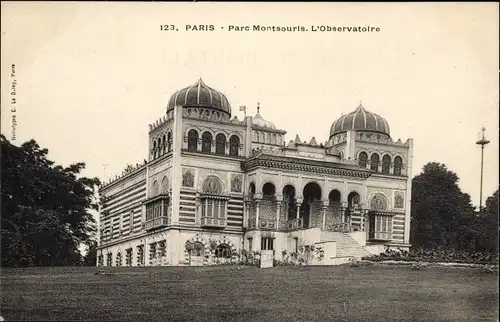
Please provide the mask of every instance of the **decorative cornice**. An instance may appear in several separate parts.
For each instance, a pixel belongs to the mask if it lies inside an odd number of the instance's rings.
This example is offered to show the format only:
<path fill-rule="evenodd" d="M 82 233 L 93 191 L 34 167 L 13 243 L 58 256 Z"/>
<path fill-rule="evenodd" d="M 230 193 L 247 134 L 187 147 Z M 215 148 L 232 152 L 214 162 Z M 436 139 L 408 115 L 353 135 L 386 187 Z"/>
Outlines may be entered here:
<path fill-rule="evenodd" d="M 317 173 L 333 175 L 345 176 L 361 178 L 365 179 L 371 176 L 370 171 L 362 169 L 357 169 L 349 165 L 337 164 L 329 162 L 308 160 L 286 157 L 278 157 L 261 154 L 256 157 L 248 160 L 242 163 L 241 167 L 243 171 L 250 171 L 256 168 L 262 167 L 265 168 L 274 168 L 295 171 L 313 172 Z M 352 167 L 352 169 L 346 168 L 344 167 Z"/>

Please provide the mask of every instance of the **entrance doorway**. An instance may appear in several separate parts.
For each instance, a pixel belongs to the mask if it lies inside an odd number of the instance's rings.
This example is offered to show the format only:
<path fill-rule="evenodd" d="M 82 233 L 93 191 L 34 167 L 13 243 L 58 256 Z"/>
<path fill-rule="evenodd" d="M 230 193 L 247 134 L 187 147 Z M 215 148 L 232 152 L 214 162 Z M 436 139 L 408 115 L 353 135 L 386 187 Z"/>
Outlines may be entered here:
<path fill-rule="evenodd" d="M 317 209 L 318 201 L 321 201 L 321 188 L 318 184 L 314 182 L 310 182 L 304 187 L 303 194 L 304 200 L 300 212 L 300 216 L 303 220 L 303 228 L 310 228 L 312 223 L 312 218 L 315 214 L 314 213 Z"/>

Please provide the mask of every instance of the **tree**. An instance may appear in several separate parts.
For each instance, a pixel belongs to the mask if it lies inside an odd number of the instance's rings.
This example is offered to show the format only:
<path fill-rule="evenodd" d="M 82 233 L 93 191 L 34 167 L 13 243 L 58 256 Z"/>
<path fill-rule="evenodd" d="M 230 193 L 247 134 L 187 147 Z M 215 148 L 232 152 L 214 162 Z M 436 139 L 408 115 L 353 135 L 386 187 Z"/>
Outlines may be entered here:
<path fill-rule="evenodd" d="M 411 226 L 411 243 L 417 247 L 430 248 L 443 247 L 466 250 L 475 248 L 475 233 L 472 227 L 475 215 L 470 196 L 462 192 L 458 186 L 459 179 L 456 173 L 449 171 L 445 165 L 435 162 L 430 162 L 423 167 L 423 172 L 414 178 L 412 183 Z"/>
<path fill-rule="evenodd" d="M 97 262 L 97 242 L 94 240 L 93 240 L 89 242 L 89 243 L 87 252 L 83 259 L 83 265 L 86 266 L 95 266 Z"/>
<path fill-rule="evenodd" d="M 76 163 L 64 168 L 47 159 L 48 150 L 40 148 L 35 140 L 28 141 L 19 146 L 12 145 L 2 134 L 1 139 L 1 176 L 2 180 L 1 191 L 1 243 L 1 266 L 80 265 L 82 258 L 78 248 L 80 244 L 89 242 L 95 233 L 95 221 L 89 210 L 97 208 L 97 200 L 93 197 L 100 182 L 97 178 L 86 178 L 79 175 L 85 167 L 85 163 Z"/>
<path fill-rule="evenodd" d="M 477 232 L 477 250 L 482 252 L 493 253 L 498 253 L 499 227 L 499 190 L 496 190 L 493 195 L 487 198 L 483 211 L 478 214 L 476 222 Z"/>

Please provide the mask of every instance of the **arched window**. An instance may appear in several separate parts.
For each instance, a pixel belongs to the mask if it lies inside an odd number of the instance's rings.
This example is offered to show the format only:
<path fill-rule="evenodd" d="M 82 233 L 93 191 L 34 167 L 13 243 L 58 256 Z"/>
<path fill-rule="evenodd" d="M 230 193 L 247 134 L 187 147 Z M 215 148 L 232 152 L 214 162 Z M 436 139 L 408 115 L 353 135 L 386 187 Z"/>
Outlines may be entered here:
<path fill-rule="evenodd" d="M 385 174 L 389 174 L 390 172 L 390 167 L 391 159 L 389 155 L 384 155 L 382 161 L 382 173 Z"/>
<path fill-rule="evenodd" d="M 163 154 L 167 152 L 167 144 L 166 137 L 167 136 L 163 135 L 162 143 L 163 143 L 161 150 L 162 148 L 162 152 Z"/>
<path fill-rule="evenodd" d="M 261 143 L 265 143 L 265 135 L 264 133 L 260 133 L 259 138 L 258 142 L 259 141 Z"/>
<path fill-rule="evenodd" d="M 359 158 L 359 165 L 366 168 L 368 157 L 367 153 L 365 152 L 361 152 L 359 155 L 358 160 Z"/>
<path fill-rule="evenodd" d="M 208 132 L 204 132 L 202 135 L 202 152 L 205 153 L 209 153 L 211 152 L 212 138 L 212 134 Z"/>
<path fill-rule="evenodd" d="M 198 141 L 198 133 L 196 130 L 192 129 L 188 132 L 188 150 L 191 151 L 197 151 Z"/>
<path fill-rule="evenodd" d="M 153 145 L 153 157 L 154 159 L 157 158 L 157 142 L 158 141 L 154 140 Z"/>
<path fill-rule="evenodd" d="M 167 137 L 167 143 L 166 141 L 167 146 L 167 150 L 168 152 L 172 151 L 172 133 L 170 132 L 168 132 Z M 197 137 L 197 132 L 196 135 Z M 189 143 L 188 144 L 189 146 Z"/>
<path fill-rule="evenodd" d="M 159 185 L 157 181 L 154 181 L 152 185 L 152 196 L 156 196 L 158 195 L 160 191 L 159 189 L 160 189 Z"/>
<path fill-rule="evenodd" d="M 274 184 L 270 182 L 268 182 L 264 184 L 262 189 L 263 191 L 263 198 L 269 200 L 274 200 L 276 191 Z"/>
<path fill-rule="evenodd" d="M 373 171 L 378 172 L 379 160 L 379 155 L 377 153 L 373 153 L 371 157 L 371 162 L 370 169 Z"/>
<path fill-rule="evenodd" d="M 216 139 L 216 154 L 222 155 L 226 155 L 225 154 L 226 138 L 224 134 L 217 134 Z"/>
<path fill-rule="evenodd" d="M 239 148 L 240 142 L 239 137 L 235 135 L 233 135 L 232 137 L 231 135 L 229 142 L 230 146 L 229 155 L 234 156 L 238 156 L 239 152 Z"/>
<path fill-rule="evenodd" d="M 215 257 L 218 258 L 231 258 L 232 256 L 232 251 L 230 246 L 225 244 L 221 244 L 217 246 L 215 250 Z"/>
<path fill-rule="evenodd" d="M 394 160 L 394 175 L 401 175 L 402 173 L 402 158 L 398 156 L 396 156 Z"/>
<path fill-rule="evenodd" d="M 277 138 L 276 134 L 272 134 L 271 139 L 271 144 L 272 144 L 276 145 L 277 143 Z"/>

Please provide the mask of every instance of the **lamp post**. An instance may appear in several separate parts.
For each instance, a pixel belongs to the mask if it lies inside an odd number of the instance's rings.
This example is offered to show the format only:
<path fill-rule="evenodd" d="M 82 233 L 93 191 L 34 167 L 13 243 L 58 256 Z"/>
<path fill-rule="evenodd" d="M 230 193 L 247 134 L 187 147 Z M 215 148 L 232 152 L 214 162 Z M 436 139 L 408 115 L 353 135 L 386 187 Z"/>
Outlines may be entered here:
<path fill-rule="evenodd" d="M 479 212 L 482 212 L 482 199 L 483 179 L 483 175 L 484 155 L 484 146 L 491 142 L 485 138 L 485 127 L 482 127 L 481 132 L 481 136 L 480 140 L 477 141 L 476 144 L 481 146 L 481 162 L 480 183 L 480 189 Z"/>

